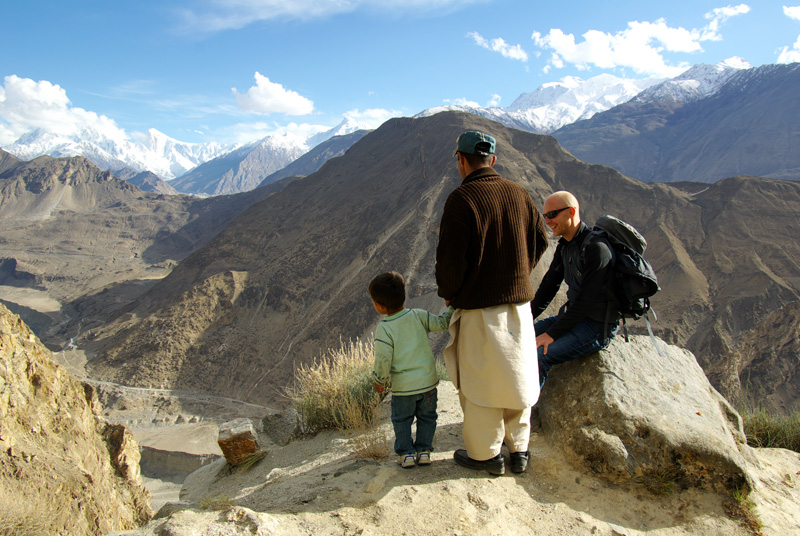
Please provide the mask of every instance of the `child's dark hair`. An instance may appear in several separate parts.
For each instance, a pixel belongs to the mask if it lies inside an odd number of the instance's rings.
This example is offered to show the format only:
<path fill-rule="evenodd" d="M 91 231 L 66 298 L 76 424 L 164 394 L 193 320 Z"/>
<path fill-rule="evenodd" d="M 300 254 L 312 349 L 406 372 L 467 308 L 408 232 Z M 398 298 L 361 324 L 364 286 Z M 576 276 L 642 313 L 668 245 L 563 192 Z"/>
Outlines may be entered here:
<path fill-rule="evenodd" d="M 405 301 L 405 282 L 403 276 L 396 272 L 392 271 L 378 275 L 369 283 L 369 292 L 373 301 L 385 307 L 391 311 L 396 311 L 402 309 Z"/>

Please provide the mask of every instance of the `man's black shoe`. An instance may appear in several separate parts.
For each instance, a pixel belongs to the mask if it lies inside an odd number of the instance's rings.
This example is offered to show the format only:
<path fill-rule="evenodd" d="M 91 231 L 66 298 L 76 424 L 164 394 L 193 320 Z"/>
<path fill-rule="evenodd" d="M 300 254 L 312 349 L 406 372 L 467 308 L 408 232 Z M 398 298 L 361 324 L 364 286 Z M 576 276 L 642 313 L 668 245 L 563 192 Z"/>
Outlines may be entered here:
<path fill-rule="evenodd" d="M 526 471 L 528 463 L 529 457 L 529 451 L 523 452 L 514 452 L 510 453 L 510 468 L 512 472 L 517 473 L 521 473 Z"/>
<path fill-rule="evenodd" d="M 465 449 L 459 449 L 454 452 L 454 459 L 457 464 L 470 469 L 481 470 L 485 470 L 494 475 L 503 475 L 505 472 L 504 460 L 500 454 L 488 460 L 481 461 L 470 458 Z"/>

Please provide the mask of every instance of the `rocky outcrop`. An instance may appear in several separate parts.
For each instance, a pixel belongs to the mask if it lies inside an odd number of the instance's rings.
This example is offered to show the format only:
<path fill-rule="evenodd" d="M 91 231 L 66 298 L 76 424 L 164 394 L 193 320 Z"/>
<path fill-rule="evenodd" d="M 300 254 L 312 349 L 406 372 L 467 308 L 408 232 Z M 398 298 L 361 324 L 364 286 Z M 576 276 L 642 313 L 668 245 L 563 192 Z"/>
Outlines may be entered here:
<path fill-rule="evenodd" d="M 0 304 L 0 512 L 0 533 L 94 535 L 116 530 L 133 528 L 147 521 L 152 515 L 148 494 L 142 484 L 139 471 L 139 449 L 130 432 L 122 426 L 109 424 L 100 417 L 101 407 L 93 388 L 76 380 L 54 361 L 51 353 L 19 318 Z"/>
<path fill-rule="evenodd" d="M 373 459 L 359 458 L 355 451 L 365 441 L 375 440 L 374 429 L 363 434 L 332 429 L 308 435 L 281 447 L 260 433 L 261 440 L 270 445 L 270 452 L 260 461 L 245 468 L 232 468 L 223 458 L 201 468 L 185 478 L 178 501 L 165 504 L 147 526 L 107 536 L 192 536 L 204 534 L 293 536 L 299 534 L 422 534 L 436 536 L 499 534 L 530 535 L 650 535 L 667 536 L 708 535 L 753 536 L 756 532 L 741 525 L 741 518 L 732 518 L 722 505 L 732 502 L 731 493 L 696 487 L 673 486 L 659 494 L 647 493 L 639 484 L 617 485 L 581 464 L 571 463 L 563 443 L 542 432 L 530 435 L 530 462 L 526 474 L 507 473 L 500 477 L 461 467 L 452 460 L 455 449 L 464 448 L 461 427 L 463 417 L 457 392 L 450 381 L 442 381 L 438 388 L 438 423 L 431 466 L 400 469 L 388 443 L 385 458 Z M 754 491 L 748 495 L 749 513 L 760 521 L 764 536 L 781 536 L 800 533 L 800 460 L 798 453 L 780 449 L 751 449 L 755 461 L 743 470 L 754 478 Z M 696 441 L 683 445 L 688 455 L 716 432 L 710 420 L 708 429 L 698 427 Z M 391 439 L 390 404 L 388 397 L 382 404 L 380 431 Z M 660 376 L 653 359 L 640 362 L 640 375 Z M 672 416 L 675 406 L 664 406 L 664 419 L 683 419 L 680 414 Z M 547 382 L 543 403 L 553 396 L 553 383 Z M 554 368 L 554 380 L 566 367 Z M 633 390 L 629 397 L 640 397 L 643 393 Z M 667 355 L 681 350 L 670 348 Z"/>
<path fill-rule="evenodd" d="M 635 481 L 650 487 L 678 485 L 720 491 L 751 490 L 756 479 L 749 473 L 757 464 L 743 432 L 741 418 L 729 403 L 712 387 L 692 354 L 687 351 L 644 336 L 633 336 L 629 342 L 618 336 L 606 350 L 553 368 L 542 391 L 539 407 L 543 430 L 577 464 L 616 483 Z"/>

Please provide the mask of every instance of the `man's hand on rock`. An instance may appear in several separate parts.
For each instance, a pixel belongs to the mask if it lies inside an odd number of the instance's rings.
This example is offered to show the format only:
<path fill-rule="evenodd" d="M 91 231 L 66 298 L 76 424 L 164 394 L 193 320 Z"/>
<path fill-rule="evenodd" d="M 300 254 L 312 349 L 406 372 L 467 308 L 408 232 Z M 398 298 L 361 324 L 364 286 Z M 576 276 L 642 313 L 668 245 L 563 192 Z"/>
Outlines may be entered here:
<path fill-rule="evenodd" d="M 536 337 L 537 350 L 539 347 L 543 347 L 543 355 L 547 355 L 548 346 L 555 341 L 554 339 L 546 333 L 541 334 Z"/>

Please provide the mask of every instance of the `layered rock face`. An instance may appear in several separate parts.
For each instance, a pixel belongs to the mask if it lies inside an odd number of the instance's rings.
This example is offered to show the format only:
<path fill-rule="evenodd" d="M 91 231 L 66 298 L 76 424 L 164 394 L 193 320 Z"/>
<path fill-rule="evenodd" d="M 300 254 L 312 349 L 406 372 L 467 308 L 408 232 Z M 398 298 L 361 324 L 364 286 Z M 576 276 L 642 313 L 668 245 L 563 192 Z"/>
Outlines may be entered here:
<path fill-rule="evenodd" d="M 15 534 L 51 534 L 92 535 L 136 527 L 152 517 L 148 494 L 140 479 L 138 445 L 129 431 L 121 425 L 113 425 L 100 418 L 100 405 L 93 389 L 76 380 L 54 361 L 50 352 L 18 317 L 0 304 L 0 512 L 0 532 Z"/>

